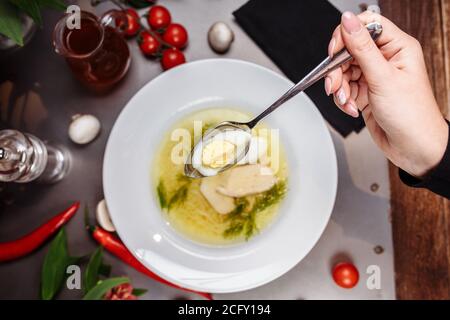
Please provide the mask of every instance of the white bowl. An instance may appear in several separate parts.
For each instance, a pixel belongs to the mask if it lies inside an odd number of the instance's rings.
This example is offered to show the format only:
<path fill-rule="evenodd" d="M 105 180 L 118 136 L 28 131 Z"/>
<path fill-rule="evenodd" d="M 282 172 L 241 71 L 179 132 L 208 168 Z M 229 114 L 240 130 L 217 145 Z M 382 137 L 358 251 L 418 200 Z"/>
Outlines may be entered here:
<path fill-rule="evenodd" d="M 271 127 L 280 129 L 281 141 L 286 150 L 289 168 L 288 193 L 275 222 L 266 230 L 243 244 L 227 247 L 212 247 L 194 243 L 181 236 L 168 225 L 160 210 L 150 176 L 151 164 L 156 151 L 168 129 L 183 116 L 200 109 L 219 107 L 234 107 L 256 114 L 260 112 L 292 86 L 291 82 L 276 73 L 257 65 L 237 60 L 214 59 L 194 62 L 183 65 L 164 73 L 143 87 L 130 101 L 119 116 L 110 135 L 106 150 L 103 173 L 104 191 L 113 222 L 120 237 L 131 252 L 147 267 L 160 276 L 180 286 L 195 290 L 218 293 L 236 292 L 257 287 L 273 280 L 287 272 L 306 256 L 316 243 L 327 225 L 333 208 L 337 186 L 337 167 L 335 151 L 330 134 L 319 112 L 309 98 L 304 93 L 297 96 L 264 121 Z"/>

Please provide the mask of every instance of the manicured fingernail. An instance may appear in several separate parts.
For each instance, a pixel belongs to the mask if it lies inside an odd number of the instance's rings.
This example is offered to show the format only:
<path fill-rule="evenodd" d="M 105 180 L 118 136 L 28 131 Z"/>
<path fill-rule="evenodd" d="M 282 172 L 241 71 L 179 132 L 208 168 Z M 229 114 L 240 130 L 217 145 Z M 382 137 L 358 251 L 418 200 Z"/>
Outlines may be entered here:
<path fill-rule="evenodd" d="M 344 106 L 347 101 L 347 98 L 345 92 L 343 88 L 342 88 L 338 91 L 337 95 L 338 101 L 341 106 Z"/>
<path fill-rule="evenodd" d="M 334 50 L 336 46 L 336 41 L 334 37 L 333 37 L 330 43 L 329 42 L 328 53 L 328 54 L 331 59 L 334 55 Z"/>
<path fill-rule="evenodd" d="M 345 31 L 350 34 L 355 34 L 359 33 L 362 29 L 362 25 L 360 21 L 356 16 L 356 15 L 351 12 L 345 12 L 342 16 L 342 25 Z"/>
<path fill-rule="evenodd" d="M 347 103 L 345 107 L 345 108 L 349 114 L 355 118 L 358 118 L 359 116 L 359 112 L 356 106 L 352 103 Z"/>
<path fill-rule="evenodd" d="M 330 96 L 332 92 L 331 93 L 332 89 L 332 81 L 331 77 L 326 77 L 325 80 L 325 89 L 327 96 Z"/>

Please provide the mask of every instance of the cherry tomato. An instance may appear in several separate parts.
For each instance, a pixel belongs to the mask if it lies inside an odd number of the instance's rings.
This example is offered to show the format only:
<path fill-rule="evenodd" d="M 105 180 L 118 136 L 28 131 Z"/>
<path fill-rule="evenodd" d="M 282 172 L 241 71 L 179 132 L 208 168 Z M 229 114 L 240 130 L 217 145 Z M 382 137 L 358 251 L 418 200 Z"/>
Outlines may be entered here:
<path fill-rule="evenodd" d="M 148 13 L 147 17 L 147 21 L 151 29 L 160 31 L 159 30 L 167 28 L 171 22 L 171 16 L 169 11 L 165 7 L 158 5 L 156 5 L 151 7 Z"/>
<path fill-rule="evenodd" d="M 139 20 L 140 19 L 139 15 L 136 10 L 135 10 L 131 8 L 127 8 L 126 11 L 127 14 L 131 16 L 137 20 Z"/>
<path fill-rule="evenodd" d="M 185 47 L 188 41 L 188 34 L 186 30 L 181 24 L 173 23 L 168 26 L 163 35 L 163 40 L 167 43 L 179 49 L 181 49 Z"/>
<path fill-rule="evenodd" d="M 167 70 L 184 63 L 186 62 L 184 54 L 179 50 L 175 48 L 170 48 L 163 51 L 161 60 L 161 64 L 164 70 Z"/>
<path fill-rule="evenodd" d="M 161 46 L 160 41 L 154 36 L 148 32 L 147 31 L 143 31 L 140 35 L 138 41 L 140 50 L 146 55 L 149 56 L 155 56 L 159 53 Z"/>
<path fill-rule="evenodd" d="M 129 37 L 133 37 L 139 32 L 140 28 L 140 24 L 139 21 L 140 19 L 138 14 L 134 9 L 128 8 L 127 10 L 126 8 L 127 22 L 127 26 L 125 30 L 125 36 L 131 38 Z"/>
<path fill-rule="evenodd" d="M 338 263 L 333 269 L 333 279 L 337 285 L 343 288 L 350 289 L 356 286 L 359 280 L 359 273 L 357 269 L 353 264 L 349 263 Z"/>

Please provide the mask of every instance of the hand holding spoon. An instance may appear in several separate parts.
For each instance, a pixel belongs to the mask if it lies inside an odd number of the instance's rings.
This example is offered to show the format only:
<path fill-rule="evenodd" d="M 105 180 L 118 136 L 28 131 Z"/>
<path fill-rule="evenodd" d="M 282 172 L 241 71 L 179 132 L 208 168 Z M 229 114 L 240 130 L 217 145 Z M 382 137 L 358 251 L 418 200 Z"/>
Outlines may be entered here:
<path fill-rule="evenodd" d="M 192 178 L 201 178 L 206 177 L 192 164 L 202 160 L 198 153 L 203 151 L 203 146 L 208 145 L 217 135 L 233 131 L 240 132 L 243 137 L 244 143 L 242 147 L 238 148 L 232 161 L 215 171 L 217 174 L 226 170 L 232 167 L 246 156 L 250 146 L 251 130 L 264 118 L 277 109 L 286 102 L 301 92 L 302 92 L 323 78 L 329 73 L 335 70 L 353 59 L 349 52 L 345 48 L 331 58 L 327 58 L 298 83 L 289 90 L 264 111 L 249 122 L 240 122 L 226 121 L 207 131 L 199 142 L 195 145 L 187 159 L 184 170 L 185 175 Z M 383 30 L 381 23 L 376 22 L 365 25 L 374 41 L 377 41 Z"/>

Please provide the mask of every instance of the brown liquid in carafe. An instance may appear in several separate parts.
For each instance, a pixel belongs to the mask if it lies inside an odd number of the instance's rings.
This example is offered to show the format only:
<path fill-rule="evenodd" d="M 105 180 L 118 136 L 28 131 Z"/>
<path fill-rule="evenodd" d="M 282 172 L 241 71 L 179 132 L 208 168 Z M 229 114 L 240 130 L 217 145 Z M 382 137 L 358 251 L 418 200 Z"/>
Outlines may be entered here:
<path fill-rule="evenodd" d="M 64 33 L 65 47 L 76 57 L 68 57 L 67 60 L 76 78 L 89 87 L 95 90 L 103 90 L 108 88 L 114 84 L 123 77 L 129 67 L 130 59 L 130 54 L 128 46 L 124 39 L 113 28 L 108 26 L 104 27 L 103 42 L 101 26 L 95 21 L 88 19 L 81 19 L 81 28 L 72 30 L 65 28 Z"/>
<path fill-rule="evenodd" d="M 72 52 L 78 55 L 82 55 L 87 54 L 95 50 L 100 43 L 102 35 L 102 33 L 97 23 L 89 19 L 83 19 L 81 22 L 81 29 L 65 29 L 64 39 L 66 47 Z"/>

